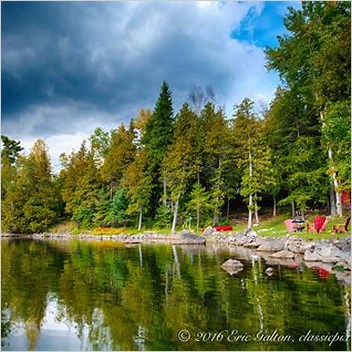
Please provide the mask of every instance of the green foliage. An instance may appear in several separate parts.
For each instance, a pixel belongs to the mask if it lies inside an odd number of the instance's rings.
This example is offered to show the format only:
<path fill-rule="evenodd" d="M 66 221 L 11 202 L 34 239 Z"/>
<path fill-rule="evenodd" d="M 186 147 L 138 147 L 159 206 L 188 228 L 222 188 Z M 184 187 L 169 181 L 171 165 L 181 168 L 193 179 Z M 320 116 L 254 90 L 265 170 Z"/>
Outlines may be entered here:
<path fill-rule="evenodd" d="M 128 218 L 126 213 L 128 205 L 128 201 L 126 197 L 125 198 L 125 193 L 123 189 L 119 189 L 115 194 L 109 203 L 109 204 L 106 216 L 104 220 L 104 224 L 108 226 L 116 227 L 121 225 L 126 226 L 128 222 Z"/>
<path fill-rule="evenodd" d="M 4 135 L 1 135 L 1 140 L 2 144 L 1 149 L 1 157 L 2 163 L 3 163 L 5 159 L 9 160 L 10 164 L 14 164 L 18 157 L 20 152 L 24 149 L 20 146 L 20 142 L 18 141 L 13 140 L 8 137 Z"/>
<path fill-rule="evenodd" d="M 340 184 L 339 191 L 351 189 L 351 170 L 350 166 L 351 162 L 351 149 L 350 108 L 350 100 L 347 101 L 341 101 L 333 103 L 326 107 L 326 112 L 322 126 L 322 136 L 323 134 L 322 142 L 325 149 L 331 149 L 333 157 L 330 161 L 328 172 L 330 174 L 334 172 L 337 173 Z"/>
<path fill-rule="evenodd" d="M 94 155 L 98 162 L 103 160 L 106 156 L 111 146 L 111 137 L 109 133 L 109 132 L 103 130 L 103 129 L 99 127 L 94 130 L 94 131 L 92 135 L 90 136 L 89 141 L 90 142 L 92 151 Z"/>
<path fill-rule="evenodd" d="M 350 188 L 350 69 L 351 63 L 350 2 L 339 2 L 332 4 L 320 2 L 302 2 L 302 9 L 298 10 L 291 8 L 284 21 L 286 28 L 291 34 L 279 38 L 279 47 L 272 49 L 267 47 L 266 51 L 269 69 L 275 69 L 284 81 L 286 88 L 278 91 L 268 114 L 271 130 L 267 140 L 278 150 L 278 156 L 275 161 L 276 166 L 280 168 L 281 174 L 278 178 L 289 193 L 282 202 L 286 203 L 291 200 L 298 203 L 305 209 L 310 202 L 326 202 L 328 186 L 331 182 L 323 175 L 330 174 L 338 183 L 337 191 Z"/>
<path fill-rule="evenodd" d="M 127 130 L 122 123 L 116 131 L 112 132 L 111 142 L 111 146 L 106 153 L 106 158 L 105 156 L 104 162 L 101 168 L 101 175 L 103 180 L 110 185 L 111 192 L 114 193 L 115 189 L 120 186 L 123 178 L 125 168 L 133 161 L 136 149 L 136 147 L 133 142 L 135 137 L 133 131 Z"/>
<path fill-rule="evenodd" d="M 187 207 L 191 214 L 195 214 L 196 215 L 197 223 L 197 231 L 199 230 L 201 215 L 212 208 L 213 206 L 211 203 L 210 199 L 210 195 L 206 190 L 205 188 L 200 185 L 201 184 L 195 183 L 190 194 L 190 199 L 187 204 Z"/>
<path fill-rule="evenodd" d="M 17 161 L 17 169 L 12 173 L 13 178 L 12 182 L 8 185 L 6 196 L 3 200 L 2 207 L 2 226 L 5 231 L 26 233 L 39 232 L 47 230 L 48 226 L 53 223 L 59 214 L 57 204 L 61 202 L 54 186 L 51 171 L 51 167 L 47 149 L 44 141 L 39 139 L 35 143 L 30 154 L 26 157 L 19 157 Z"/>
<path fill-rule="evenodd" d="M 134 161 L 127 167 L 123 182 L 123 186 L 126 191 L 129 201 L 127 212 L 129 215 L 138 213 L 142 209 L 146 209 L 148 205 L 150 198 L 152 190 L 152 178 L 147 172 L 148 160 L 146 154 L 144 150 L 140 150 L 136 155 Z"/>
<path fill-rule="evenodd" d="M 171 212 L 169 207 L 164 205 L 165 204 L 161 204 L 159 208 L 157 210 L 155 218 L 155 226 L 160 229 L 169 227 L 171 223 Z"/>
<path fill-rule="evenodd" d="M 153 171 L 158 171 L 161 163 L 166 153 L 167 147 L 171 143 L 173 134 L 173 121 L 174 123 L 173 115 L 172 98 L 170 89 L 167 83 L 164 81 L 161 87 L 160 95 L 157 101 L 152 115 L 148 120 L 145 127 L 145 131 L 142 142 L 145 145 L 148 157 L 151 161 L 151 167 Z"/>

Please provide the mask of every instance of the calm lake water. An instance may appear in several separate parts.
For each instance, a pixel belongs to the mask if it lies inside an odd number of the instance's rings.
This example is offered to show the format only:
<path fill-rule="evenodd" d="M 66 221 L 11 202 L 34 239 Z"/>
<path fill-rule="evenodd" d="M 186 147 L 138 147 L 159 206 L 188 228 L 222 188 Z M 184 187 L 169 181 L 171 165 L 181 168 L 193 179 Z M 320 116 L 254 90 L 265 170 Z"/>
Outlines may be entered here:
<path fill-rule="evenodd" d="M 269 265 L 274 269 L 272 277 L 265 274 L 268 265 L 265 261 L 247 260 L 243 271 L 231 276 L 219 266 L 227 259 L 248 257 L 248 253 L 223 250 L 219 247 L 154 245 L 136 245 L 128 248 L 109 242 L 47 241 L 32 240 L 2 240 L 1 258 L 2 268 L 2 350 L 319 350 L 350 350 L 350 343 L 346 341 L 346 333 L 349 329 L 350 288 L 339 283 L 333 275 L 325 275 L 303 266 L 295 268 L 276 265 Z M 332 336 L 342 341 L 331 342 Z M 326 341 L 313 341 L 320 338 Z"/>

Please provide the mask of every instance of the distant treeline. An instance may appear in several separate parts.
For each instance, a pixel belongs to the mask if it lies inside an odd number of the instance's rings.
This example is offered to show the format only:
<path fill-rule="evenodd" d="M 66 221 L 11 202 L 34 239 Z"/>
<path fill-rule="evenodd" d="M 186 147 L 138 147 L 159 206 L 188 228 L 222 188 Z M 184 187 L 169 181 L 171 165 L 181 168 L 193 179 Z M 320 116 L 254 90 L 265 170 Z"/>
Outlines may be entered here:
<path fill-rule="evenodd" d="M 272 197 L 275 211 L 277 206 L 289 205 L 304 212 L 311 207 L 316 208 L 330 206 L 331 213 L 341 215 L 341 191 L 350 189 L 350 139 L 350 66 L 350 2 L 303 2 L 301 11 L 290 8 L 284 22 L 290 34 L 279 37 L 278 48 L 266 48 L 267 68 L 278 72 L 282 81 L 270 106 L 256 114 L 253 102 L 247 98 L 234 107 L 234 115 L 230 118 L 216 105 L 212 89 L 193 86 L 188 99 L 178 112 L 174 114 L 171 91 L 166 81 L 162 84 L 160 94 L 153 111 L 141 109 L 139 116 L 131 120 L 129 126 L 121 125 L 115 130 L 107 131 L 97 128 L 89 139 L 89 143 L 84 142 L 79 150 L 68 155 L 61 154 L 62 169 L 58 175 L 53 175 L 46 145 L 42 140 L 37 140 L 29 156 L 22 155 L 20 143 L 2 135 L 2 230 L 12 232 L 35 232 L 44 231 L 59 219 L 73 219 L 81 228 L 135 226 L 141 229 L 145 220 L 154 226 L 175 228 L 193 218 L 193 227 L 220 223 L 230 199 L 243 199 L 248 206 L 248 227 L 252 227 L 252 221 L 259 221 L 258 214 L 263 197 Z"/>

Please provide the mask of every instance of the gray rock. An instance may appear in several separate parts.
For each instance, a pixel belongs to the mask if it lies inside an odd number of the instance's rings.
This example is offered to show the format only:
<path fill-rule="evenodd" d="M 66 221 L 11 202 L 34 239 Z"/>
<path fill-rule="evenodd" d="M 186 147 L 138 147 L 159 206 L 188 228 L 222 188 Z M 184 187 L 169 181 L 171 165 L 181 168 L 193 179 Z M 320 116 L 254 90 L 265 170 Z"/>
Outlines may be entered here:
<path fill-rule="evenodd" d="M 250 243 L 254 240 L 252 238 L 245 236 L 247 235 L 241 234 L 237 234 L 239 235 L 234 236 L 233 241 L 232 239 L 231 244 L 239 246 L 244 246 L 242 245 Z"/>
<path fill-rule="evenodd" d="M 295 255 L 291 252 L 287 250 L 283 250 L 281 251 L 280 251 L 270 255 L 272 257 L 276 258 L 293 259 Z"/>
<path fill-rule="evenodd" d="M 206 239 L 204 237 L 200 236 L 197 235 L 189 231 L 185 230 L 186 231 L 182 231 L 176 238 L 171 241 L 172 244 L 204 244 L 206 243 Z"/>
<path fill-rule="evenodd" d="M 265 271 L 265 272 L 268 276 L 272 276 L 274 272 L 274 269 L 272 267 L 268 267 Z"/>
<path fill-rule="evenodd" d="M 287 241 L 287 239 L 283 238 L 277 239 L 273 239 L 269 238 L 265 240 L 264 240 L 262 244 L 257 248 L 258 251 L 262 251 L 275 252 L 283 250 Z"/>
<path fill-rule="evenodd" d="M 336 262 L 336 264 L 334 265 L 332 269 L 335 270 L 339 271 L 346 270 L 350 270 L 351 267 L 349 263 L 343 260 L 339 260 L 341 261 Z"/>
<path fill-rule="evenodd" d="M 209 236 L 213 234 L 214 231 L 215 233 L 215 229 L 213 227 L 209 226 L 203 231 L 202 235 L 205 236 Z"/>
<path fill-rule="evenodd" d="M 309 251 L 311 250 L 306 250 L 304 254 L 304 260 L 307 261 L 322 261 L 322 258 L 318 253 L 314 252 Z"/>
<path fill-rule="evenodd" d="M 309 250 L 314 249 L 316 245 L 317 244 L 313 241 L 303 241 L 301 245 L 301 247 L 303 251 L 304 254 L 307 250 Z"/>
<path fill-rule="evenodd" d="M 240 261 L 233 259 L 229 259 L 220 266 L 231 275 L 237 274 L 238 272 L 242 271 L 244 266 L 243 265 Z"/>
<path fill-rule="evenodd" d="M 250 229 L 246 234 L 246 236 L 254 238 L 259 236 L 258 235 L 257 232 L 252 229 Z"/>

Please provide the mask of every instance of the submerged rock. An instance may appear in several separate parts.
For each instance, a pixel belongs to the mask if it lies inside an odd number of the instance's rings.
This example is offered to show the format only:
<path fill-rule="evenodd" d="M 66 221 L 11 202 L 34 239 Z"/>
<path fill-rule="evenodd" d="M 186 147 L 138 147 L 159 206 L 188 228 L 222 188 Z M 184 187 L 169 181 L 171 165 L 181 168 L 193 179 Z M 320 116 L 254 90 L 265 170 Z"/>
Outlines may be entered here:
<path fill-rule="evenodd" d="M 229 259 L 220 266 L 231 275 L 237 274 L 238 272 L 242 271 L 244 267 L 242 263 L 240 261 L 233 259 Z"/>
<path fill-rule="evenodd" d="M 272 267 L 268 267 L 265 271 L 265 272 L 268 276 L 272 276 L 274 272 L 274 269 Z"/>

